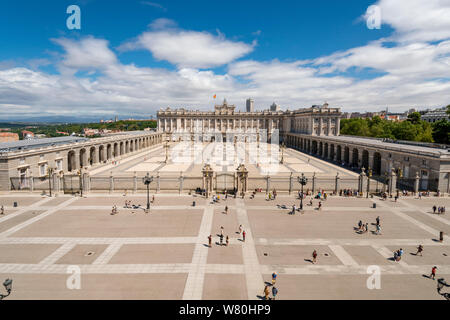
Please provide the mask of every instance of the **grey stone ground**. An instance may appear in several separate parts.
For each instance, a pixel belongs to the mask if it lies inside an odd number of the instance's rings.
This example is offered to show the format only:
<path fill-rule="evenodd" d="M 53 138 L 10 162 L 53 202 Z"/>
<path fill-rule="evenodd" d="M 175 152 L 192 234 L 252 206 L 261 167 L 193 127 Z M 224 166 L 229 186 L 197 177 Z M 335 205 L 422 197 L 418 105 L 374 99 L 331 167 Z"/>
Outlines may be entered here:
<path fill-rule="evenodd" d="M 230 197 L 215 204 L 201 198 L 187 195 L 157 194 L 149 214 L 140 209 L 123 209 L 125 199 L 145 206 L 146 194 L 110 194 L 92 193 L 83 198 L 61 195 L 55 198 L 41 197 L 35 194 L 0 194 L 0 205 L 5 205 L 6 215 L 0 217 L 0 282 L 9 277 L 13 279 L 13 291 L 9 299 L 258 299 L 263 293 L 264 281 L 270 281 L 271 272 L 278 272 L 278 299 L 443 299 L 436 293 L 436 282 L 426 277 L 434 264 L 438 266 L 438 277 L 444 277 L 450 283 L 450 240 L 446 234 L 443 242 L 438 241 L 439 231 L 450 232 L 450 221 L 448 215 L 433 215 L 431 211 L 432 204 L 450 206 L 450 198 L 402 198 L 398 201 L 360 198 L 329 197 L 319 212 L 316 199 L 312 207 L 305 204 L 304 213 L 288 214 L 289 209 L 280 209 L 279 205 L 291 206 L 300 202 L 294 195 L 281 194 L 274 201 L 267 201 L 264 194 L 259 194 L 253 199 L 235 199 Z M 368 290 L 366 283 L 369 276 L 366 269 L 371 265 L 379 266 L 381 274 L 381 289 Z M 77 265 L 81 271 L 81 289 L 67 289 L 68 266 Z M 369 232 L 360 235 L 353 229 L 359 220 L 369 223 Z M 231 241 L 228 247 L 218 245 L 221 225 Z M 400 247 L 406 252 L 400 262 L 391 261 L 392 252 Z M 381 217 L 382 235 L 374 235 L 374 223 L 377 216 Z M 413 255 L 419 243 L 424 246 L 423 257 Z M 317 264 L 309 262 L 313 249 L 319 253 Z M 246 242 L 238 232 L 240 223 L 246 232 Z M 118 205 L 118 215 L 110 215 L 112 205 Z M 207 237 L 210 233 L 213 238 L 211 249 L 207 245 Z M 18 201 L 19 207 L 12 208 L 13 201 Z M 226 204 L 229 208 L 228 214 L 223 213 Z M 198 203 L 196 207 L 191 206 L 193 199 Z M 375 201 L 377 209 L 371 208 Z"/>

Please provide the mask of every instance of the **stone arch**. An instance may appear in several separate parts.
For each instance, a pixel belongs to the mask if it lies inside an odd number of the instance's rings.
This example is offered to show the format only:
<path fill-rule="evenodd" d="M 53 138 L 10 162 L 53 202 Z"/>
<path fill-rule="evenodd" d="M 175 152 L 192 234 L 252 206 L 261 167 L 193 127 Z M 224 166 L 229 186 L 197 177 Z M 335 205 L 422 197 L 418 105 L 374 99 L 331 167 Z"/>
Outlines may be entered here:
<path fill-rule="evenodd" d="M 381 175 L 381 155 L 379 152 L 375 152 L 373 158 L 373 164 L 372 168 L 374 176 L 375 175 Z"/>
<path fill-rule="evenodd" d="M 99 154 L 99 159 L 100 163 L 104 162 L 105 160 L 105 149 L 104 145 L 100 145 L 98 150 Z"/>
<path fill-rule="evenodd" d="M 323 151 L 324 155 L 324 158 L 327 159 L 328 159 L 329 155 L 329 148 L 328 143 L 325 143 L 324 146 L 324 153 Z"/>
<path fill-rule="evenodd" d="M 119 145 L 116 141 L 116 143 L 114 143 L 113 152 L 113 158 L 114 158 L 118 157 L 120 152 L 119 149 Z"/>
<path fill-rule="evenodd" d="M 89 155 L 89 163 L 91 166 L 97 162 L 97 154 L 96 149 L 94 146 L 90 148 Z"/>
<path fill-rule="evenodd" d="M 345 146 L 344 153 L 344 162 L 345 164 L 349 164 L 350 162 L 350 151 L 348 146 Z"/>
<path fill-rule="evenodd" d="M 67 159 L 67 169 L 69 172 L 75 170 L 76 168 L 76 163 L 75 152 L 72 150 L 68 152 Z"/>
<path fill-rule="evenodd" d="M 125 152 L 124 148 L 125 146 L 123 141 L 121 141 L 119 147 L 120 156 L 121 154 L 122 156 Z"/>
<path fill-rule="evenodd" d="M 335 158 L 335 146 L 336 145 L 332 144 L 330 146 L 330 154 L 329 156 L 331 160 L 334 160 Z"/>
<path fill-rule="evenodd" d="M 337 149 L 336 152 L 336 160 L 340 165 L 342 162 L 342 149 L 341 145 L 338 145 L 336 149 Z"/>
<path fill-rule="evenodd" d="M 112 148 L 111 144 L 107 144 L 106 151 L 106 160 L 108 160 L 112 158 Z"/>
<path fill-rule="evenodd" d="M 133 152 L 134 150 L 134 141 L 132 140 L 130 140 L 130 152 Z"/>
<path fill-rule="evenodd" d="M 369 152 L 367 150 L 363 150 L 362 155 L 362 168 L 363 166 L 366 170 L 370 166 L 369 163 Z"/>
<path fill-rule="evenodd" d="M 312 143 L 312 145 L 311 150 L 312 154 L 317 154 L 318 148 L 317 141 L 313 140 Z"/>
<path fill-rule="evenodd" d="M 87 158 L 87 153 L 85 148 L 81 148 L 79 152 L 79 160 L 80 166 L 81 168 L 86 167 L 88 163 Z"/>
<path fill-rule="evenodd" d="M 352 163 L 350 163 L 354 166 L 359 167 L 359 152 L 357 148 L 353 148 L 352 153 Z"/>
<path fill-rule="evenodd" d="M 323 144 L 321 140 L 319 143 L 319 146 L 318 155 L 322 157 L 323 155 Z"/>

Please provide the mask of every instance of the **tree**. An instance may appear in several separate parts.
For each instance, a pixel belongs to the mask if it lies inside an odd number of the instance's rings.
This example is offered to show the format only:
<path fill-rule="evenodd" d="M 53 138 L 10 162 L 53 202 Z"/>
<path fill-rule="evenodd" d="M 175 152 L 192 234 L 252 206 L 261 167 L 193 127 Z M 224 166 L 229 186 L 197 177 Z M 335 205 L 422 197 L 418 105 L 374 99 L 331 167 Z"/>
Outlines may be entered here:
<path fill-rule="evenodd" d="M 446 114 L 447 113 L 448 114 L 450 114 L 450 104 L 449 105 L 448 104 L 446 108 L 447 108 Z"/>
<path fill-rule="evenodd" d="M 447 119 L 443 119 L 433 124 L 433 128 L 432 135 L 435 142 L 445 144 L 450 144 L 450 121 L 445 120 Z"/>
<path fill-rule="evenodd" d="M 421 119 L 421 114 L 418 112 L 414 112 L 408 115 L 408 119 L 407 120 L 414 124 L 416 124 L 420 123 Z"/>

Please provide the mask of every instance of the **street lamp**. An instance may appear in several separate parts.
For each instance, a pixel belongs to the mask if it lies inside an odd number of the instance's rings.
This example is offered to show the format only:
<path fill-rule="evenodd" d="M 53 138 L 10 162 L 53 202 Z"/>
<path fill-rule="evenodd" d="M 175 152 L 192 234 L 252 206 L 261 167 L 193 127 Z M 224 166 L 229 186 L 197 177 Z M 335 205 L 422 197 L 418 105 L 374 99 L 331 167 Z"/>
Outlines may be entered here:
<path fill-rule="evenodd" d="M 280 163 L 283 164 L 284 160 L 284 154 L 285 144 L 286 143 L 282 142 L 281 147 L 282 154 Z"/>
<path fill-rule="evenodd" d="M 304 173 L 302 173 L 301 177 L 298 177 L 298 181 L 301 185 L 301 193 L 300 210 L 303 210 L 303 189 L 305 185 L 306 185 L 308 180 L 304 175 Z"/>
<path fill-rule="evenodd" d="M 165 155 L 165 162 L 167 165 L 168 157 L 169 141 L 168 139 L 167 139 L 165 144 L 164 147 L 166 152 Z"/>
<path fill-rule="evenodd" d="M 148 172 L 144 178 L 143 176 L 143 183 L 146 185 L 147 189 L 147 210 L 151 209 L 150 208 L 149 191 L 149 186 L 150 184 L 153 180 L 153 176 L 150 176 Z"/>
<path fill-rule="evenodd" d="M 47 168 L 47 169 L 49 181 L 49 196 L 52 197 L 52 191 L 51 180 L 55 169 L 50 167 Z"/>
<path fill-rule="evenodd" d="M 80 168 L 77 172 L 77 173 L 79 177 L 80 192 L 80 196 L 83 197 L 83 181 L 82 168 Z"/>
<path fill-rule="evenodd" d="M 370 188 L 370 180 L 372 176 L 372 170 L 370 166 L 369 165 L 367 172 L 368 172 L 367 175 L 368 179 L 367 182 L 367 193 L 366 198 L 370 197 L 369 196 Z"/>
<path fill-rule="evenodd" d="M 7 292 L 7 294 L 6 295 L 0 294 L 0 300 L 1 300 L 6 297 L 10 295 L 12 288 L 12 280 L 10 279 L 6 279 L 3 284 L 3 285 L 5 288 Z"/>

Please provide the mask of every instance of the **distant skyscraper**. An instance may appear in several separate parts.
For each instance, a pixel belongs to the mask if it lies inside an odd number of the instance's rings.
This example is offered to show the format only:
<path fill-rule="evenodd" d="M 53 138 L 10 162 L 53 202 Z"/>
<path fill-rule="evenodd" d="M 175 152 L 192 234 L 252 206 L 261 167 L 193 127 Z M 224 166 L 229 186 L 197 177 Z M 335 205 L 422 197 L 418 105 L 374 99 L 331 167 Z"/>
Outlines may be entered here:
<path fill-rule="evenodd" d="M 115 116 L 115 122 L 118 122 L 118 116 Z"/>
<path fill-rule="evenodd" d="M 254 100 L 250 98 L 249 97 L 246 101 L 246 111 L 249 112 L 254 112 Z"/>
<path fill-rule="evenodd" d="M 270 107 L 270 111 L 273 111 L 277 112 L 275 111 L 280 111 L 280 106 L 278 105 L 274 102 Z"/>

